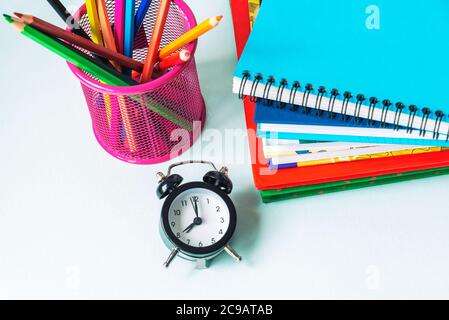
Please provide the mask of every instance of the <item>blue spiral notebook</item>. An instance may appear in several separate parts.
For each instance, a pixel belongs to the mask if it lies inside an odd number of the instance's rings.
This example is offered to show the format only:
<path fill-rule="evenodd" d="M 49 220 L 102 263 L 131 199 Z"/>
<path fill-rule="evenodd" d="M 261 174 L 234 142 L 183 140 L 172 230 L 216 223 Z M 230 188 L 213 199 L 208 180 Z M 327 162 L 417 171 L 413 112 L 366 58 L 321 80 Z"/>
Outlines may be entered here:
<path fill-rule="evenodd" d="M 313 110 L 306 112 L 299 110 L 293 112 L 287 108 L 279 108 L 274 105 L 269 106 L 260 101 L 256 105 L 255 117 L 254 120 L 258 125 L 258 136 L 263 138 L 274 139 L 329 141 L 337 141 L 353 143 L 382 144 L 399 144 L 429 146 L 444 146 L 446 142 L 435 140 L 432 132 L 426 132 L 423 134 L 417 129 L 412 129 L 400 127 L 394 128 L 393 125 L 384 124 L 380 122 L 371 122 L 367 119 L 352 117 L 345 118 L 343 115 L 332 113 L 325 111 L 321 112 L 317 112 Z"/>
<path fill-rule="evenodd" d="M 412 134 L 428 132 L 435 142 L 427 145 L 448 146 L 449 120 L 449 96 L 446 92 L 449 72 L 449 0 L 414 1 L 396 0 L 347 0 L 343 1 L 327 0 L 264 0 L 259 15 L 234 75 L 233 91 L 241 96 L 252 96 L 282 102 L 288 106 L 300 106 L 344 114 L 350 117 L 369 119 L 368 125 L 390 123 L 390 134 L 385 136 L 387 140 L 391 135 L 398 137 L 389 143 L 416 143 L 408 140 L 420 139 Z M 402 136 L 410 132 L 412 136 L 408 139 Z"/>

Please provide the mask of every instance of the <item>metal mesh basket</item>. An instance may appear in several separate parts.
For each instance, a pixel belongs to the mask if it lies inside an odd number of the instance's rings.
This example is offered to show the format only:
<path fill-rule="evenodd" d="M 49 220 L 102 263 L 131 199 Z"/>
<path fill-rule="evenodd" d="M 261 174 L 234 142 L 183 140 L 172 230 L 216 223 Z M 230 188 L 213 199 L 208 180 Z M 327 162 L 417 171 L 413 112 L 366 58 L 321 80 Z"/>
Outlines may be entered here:
<path fill-rule="evenodd" d="M 80 81 L 91 116 L 94 133 L 101 146 L 114 157 L 130 163 L 143 164 L 151 164 L 165 161 L 179 155 L 190 147 L 198 137 L 205 121 L 205 105 L 201 92 L 194 58 L 182 65 L 176 66 L 164 75 L 150 82 L 136 86 L 120 87 L 105 85 L 90 75 L 70 64 L 70 68 Z M 195 18 L 186 4 L 180 0 L 173 0 L 170 9 L 162 39 L 161 47 L 171 42 L 196 25 Z M 143 26 L 136 36 L 133 54 L 134 59 L 144 62 L 155 19 L 159 5 L 159 0 L 154 0 L 145 19 Z M 80 26 L 90 35 L 90 28 L 86 13 L 85 6 L 82 6 L 76 15 L 79 19 Z M 114 1 L 106 0 L 111 23 L 114 23 Z M 187 46 L 193 57 L 196 47 L 196 41 Z"/>

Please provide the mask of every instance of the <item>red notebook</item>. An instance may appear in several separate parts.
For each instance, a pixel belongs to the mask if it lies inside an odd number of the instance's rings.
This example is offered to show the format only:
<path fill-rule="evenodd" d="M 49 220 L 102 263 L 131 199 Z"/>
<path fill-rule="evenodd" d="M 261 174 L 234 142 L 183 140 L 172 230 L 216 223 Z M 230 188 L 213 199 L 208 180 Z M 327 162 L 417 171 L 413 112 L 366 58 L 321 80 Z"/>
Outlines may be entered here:
<path fill-rule="evenodd" d="M 234 30 L 237 52 L 239 58 L 245 46 L 251 31 L 250 22 L 250 17 L 248 1 L 246 0 L 230 0 L 231 7 L 233 19 Z"/>

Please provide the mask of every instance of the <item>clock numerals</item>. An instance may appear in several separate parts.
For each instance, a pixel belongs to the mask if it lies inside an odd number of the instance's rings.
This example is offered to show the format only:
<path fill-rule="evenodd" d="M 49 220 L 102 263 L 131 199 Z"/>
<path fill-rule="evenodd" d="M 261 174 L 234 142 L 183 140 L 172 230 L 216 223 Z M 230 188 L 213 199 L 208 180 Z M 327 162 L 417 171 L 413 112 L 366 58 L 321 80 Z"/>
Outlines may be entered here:
<path fill-rule="evenodd" d="M 180 242 L 189 247 L 201 248 L 203 251 L 212 246 L 216 246 L 220 244 L 228 229 L 228 224 L 231 220 L 229 214 L 229 209 L 223 200 L 212 192 L 198 188 L 179 195 L 173 201 L 169 208 L 168 227 L 171 228 L 171 237 L 173 241 Z"/>

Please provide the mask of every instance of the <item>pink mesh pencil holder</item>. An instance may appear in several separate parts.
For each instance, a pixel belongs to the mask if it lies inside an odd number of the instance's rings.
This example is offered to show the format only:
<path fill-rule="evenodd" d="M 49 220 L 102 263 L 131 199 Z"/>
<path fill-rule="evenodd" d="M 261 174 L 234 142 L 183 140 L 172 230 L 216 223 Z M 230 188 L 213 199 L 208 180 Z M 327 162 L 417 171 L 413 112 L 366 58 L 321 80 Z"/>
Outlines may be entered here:
<path fill-rule="evenodd" d="M 69 64 L 71 70 L 79 80 L 89 109 L 94 133 L 97 140 L 104 149 L 113 156 L 127 162 L 137 164 L 152 164 L 166 161 L 179 155 L 190 147 L 198 137 L 204 125 L 206 115 L 205 104 L 200 88 L 194 56 L 196 45 L 196 41 L 187 46 L 191 53 L 192 57 L 189 61 L 172 69 L 165 74 L 150 82 L 134 86 L 120 87 L 103 84 L 91 75 L 84 72 L 73 65 Z M 187 31 L 196 26 L 196 21 L 189 7 L 182 0 L 173 0 L 170 8 L 161 43 L 161 48 L 176 39 Z M 133 54 L 133 58 L 139 61 L 144 62 L 160 0 L 153 0 L 142 27 L 136 35 Z M 86 12 L 85 6 L 82 6 L 76 15 L 82 28 L 90 35 L 90 27 Z M 111 25 L 114 23 L 114 1 L 106 0 Z M 136 7 L 141 2 L 137 0 Z"/>

